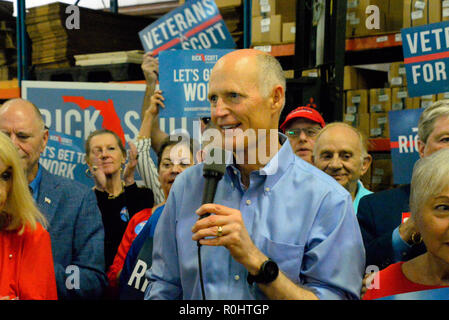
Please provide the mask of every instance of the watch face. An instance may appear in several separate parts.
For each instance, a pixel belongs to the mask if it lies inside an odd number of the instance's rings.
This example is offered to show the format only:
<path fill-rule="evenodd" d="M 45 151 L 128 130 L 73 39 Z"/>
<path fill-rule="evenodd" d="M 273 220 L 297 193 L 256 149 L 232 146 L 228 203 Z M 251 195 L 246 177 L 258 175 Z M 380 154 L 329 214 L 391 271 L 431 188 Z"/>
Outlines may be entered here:
<path fill-rule="evenodd" d="M 269 282 L 275 280 L 278 275 L 279 270 L 277 264 L 273 261 L 270 260 L 265 263 L 265 264 L 263 272 L 265 280 Z"/>

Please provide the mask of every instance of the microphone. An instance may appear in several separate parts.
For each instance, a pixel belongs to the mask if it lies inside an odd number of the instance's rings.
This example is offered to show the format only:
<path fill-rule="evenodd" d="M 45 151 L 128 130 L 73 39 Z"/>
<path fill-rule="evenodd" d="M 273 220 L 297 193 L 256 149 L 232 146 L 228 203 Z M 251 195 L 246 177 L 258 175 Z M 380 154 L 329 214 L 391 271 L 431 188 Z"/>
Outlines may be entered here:
<path fill-rule="evenodd" d="M 205 180 L 202 202 L 202 204 L 213 203 L 218 183 L 221 179 L 225 172 L 226 168 L 226 162 L 225 151 L 220 148 L 212 148 L 209 153 L 206 153 L 206 158 L 204 162 L 203 173 Z M 205 292 L 203 276 L 201 256 L 201 245 L 199 241 L 197 241 L 198 251 L 198 261 L 201 293 L 202 293 L 203 300 L 206 300 L 206 296 Z M 199 218 L 202 219 L 210 215 L 210 213 L 206 213 Z"/>
<path fill-rule="evenodd" d="M 213 203 L 218 183 L 221 179 L 225 172 L 226 168 L 226 163 L 225 150 L 218 148 L 212 148 L 210 153 L 206 155 L 205 163 L 203 169 L 203 174 L 205 181 L 203 193 L 202 204 Z M 209 216 L 211 214 L 205 214 L 199 219 Z"/>

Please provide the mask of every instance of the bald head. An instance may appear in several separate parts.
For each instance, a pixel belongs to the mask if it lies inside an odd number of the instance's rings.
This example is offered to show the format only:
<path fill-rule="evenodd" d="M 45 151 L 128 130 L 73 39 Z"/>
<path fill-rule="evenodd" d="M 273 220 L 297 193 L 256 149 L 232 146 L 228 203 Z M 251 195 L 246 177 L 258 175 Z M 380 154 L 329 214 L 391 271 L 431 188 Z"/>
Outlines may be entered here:
<path fill-rule="evenodd" d="M 44 121 L 42 115 L 40 111 L 34 104 L 27 100 L 20 98 L 11 99 L 6 101 L 3 105 L 0 105 L 0 118 L 2 113 L 9 112 L 13 110 L 28 112 L 27 115 L 34 118 L 32 119 L 42 125 L 43 130 L 45 126 Z"/>
<path fill-rule="evenodd" d="M 15 99 L 5 102 L 0 108 L 0 131 L 8 135 L 16 147 L 20 155 L 29 183 L 33 180 L 37 174 L 40 155 L 44 150 L 48 140 L 48 130 L 45 129 L 43 118 L 38 108 L 28 101 L 23 99 Z"/>
<path fill-rule="evenodd" d="M 262 96 L 267 97 L 271 94 L 272 89 L 277 85 L 281 85 L 285 93 L 286 90 L 286 81 L 282 67 L 276 58 L 262 51 L 253 49 L 242 49 L 233 51 L 227 54 L 220 59 L 219 60 L 214 67 L 220 68 L 224 66 L 234 66 L 236 72 L 243 70 L 243 67 L 251 65 L 251 70 L 255 72 L 258 80 L 257 86 Z"/>

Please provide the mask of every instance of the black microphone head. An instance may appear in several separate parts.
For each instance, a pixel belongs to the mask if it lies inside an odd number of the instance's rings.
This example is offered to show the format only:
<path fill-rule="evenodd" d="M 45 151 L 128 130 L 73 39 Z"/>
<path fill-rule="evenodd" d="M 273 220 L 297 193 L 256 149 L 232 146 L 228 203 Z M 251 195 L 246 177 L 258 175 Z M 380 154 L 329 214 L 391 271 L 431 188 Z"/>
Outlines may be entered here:
<path fill-rule="evenodd" d="M 212 148 L 206 153 L 204 162 L 203 173 L 204 176 L 208 176 L 212 175 L 220 178 L 224 175 L 226 168 L 226 153 L 224 149 L 218 148 Z"/>

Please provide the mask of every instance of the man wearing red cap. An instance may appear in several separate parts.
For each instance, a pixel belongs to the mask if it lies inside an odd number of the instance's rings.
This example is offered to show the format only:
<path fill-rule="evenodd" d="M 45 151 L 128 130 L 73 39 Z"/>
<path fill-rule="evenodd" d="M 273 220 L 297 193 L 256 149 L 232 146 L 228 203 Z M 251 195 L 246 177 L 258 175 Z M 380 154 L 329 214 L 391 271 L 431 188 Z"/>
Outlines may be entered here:
<path fill-rule="evenodd" d="M 286 134 L 289 139 L 290 144 L 295 154 L 297 155 L 307 162 L 312 163 L 312 154 L 316 136 L 318 133 L 325 125 L 324 119 L 317 110 L 307 106 L 302 106 L 297 108 L 288 114 L 284 122 L 281 124 L 280 129 Z"/>

